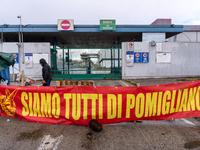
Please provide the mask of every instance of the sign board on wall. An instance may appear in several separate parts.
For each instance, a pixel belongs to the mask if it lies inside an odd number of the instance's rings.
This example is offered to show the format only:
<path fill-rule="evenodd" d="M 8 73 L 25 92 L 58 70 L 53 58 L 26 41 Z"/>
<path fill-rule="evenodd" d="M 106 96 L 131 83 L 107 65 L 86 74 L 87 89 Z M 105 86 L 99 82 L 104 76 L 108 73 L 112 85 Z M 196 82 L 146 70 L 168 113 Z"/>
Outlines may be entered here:
<path fill-rule="evenodd" d="M 171 63 L 171 53 L 167 52 L 169 53 L 156 53 L 156 63 Z"/>
<path fill-rule="evenodd" d="M 74 30 L 74 20 L 70 19 L 66 20 L 67 19 L 58 19 L 57 22 L 57 29 L 60 30 Z"/>
<path fill-rule="evenodd" d="M 129 42 L 128 45 L 128 51 L 134 51 L 134 43 L 133 42 Z"/>
<path fill-rule="evenodd" d="M 33 54 L 31 53 L 25 53 L 25 64 L 26 68 L 32 68 L 33 66 Z"/>
<path fill-rule="evenodd" d="M 142 52 L 142 61 L 143 63 L 148 62 L 149 62 L 149 53 L 147 52 Z"/>
<path fill-rule="evenodd" d="M 135 52 L 134 55 L 134 63 L 145 63 L 149 62 L 149 52 Z"/>
<path fill-rule="evenodd" d="M 128 67 L 132 67 L 133 66 L 134 56 L 134 51 L 127 51 L 126 54 L 126 62 L 128 63 L 126 63 Z"/>
<path fill-rule="evenodd" d="M 15 57 L 15 63 L 17 63 L 18 65 L 19 61 L 18 58 L 19 60 L 18 53 L 10 53 L 13 54 Z"/>
<path fill-rule="evenodd" d="M 115 20 L 100 20 L 100 30 L 116 30 Z"/>
<path fill-rule="evenodd" d="M 134 63 L 138 63 L 143 61 L 140 60 L 142 60 L 141 56 L 141 52 L 135 52 L 134 55 Z"/>

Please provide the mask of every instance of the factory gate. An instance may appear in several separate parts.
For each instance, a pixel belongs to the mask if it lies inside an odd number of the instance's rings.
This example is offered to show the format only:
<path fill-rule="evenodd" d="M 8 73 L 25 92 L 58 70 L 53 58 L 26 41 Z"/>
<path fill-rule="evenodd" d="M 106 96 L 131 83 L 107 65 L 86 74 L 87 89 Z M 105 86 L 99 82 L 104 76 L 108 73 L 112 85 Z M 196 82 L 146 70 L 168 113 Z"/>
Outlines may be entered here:
<path fill-rule="evenodd" d="M 53 79 L 58 80 L 85 80 L 94 79 L 92 80 L 101 79 L 120 79 L 122 78 L 121 69 L 121 48 L 117 48 L 91 49 L 59 48 L 52 48 L 51 51 L 51 59 L 52 73 Z"/>

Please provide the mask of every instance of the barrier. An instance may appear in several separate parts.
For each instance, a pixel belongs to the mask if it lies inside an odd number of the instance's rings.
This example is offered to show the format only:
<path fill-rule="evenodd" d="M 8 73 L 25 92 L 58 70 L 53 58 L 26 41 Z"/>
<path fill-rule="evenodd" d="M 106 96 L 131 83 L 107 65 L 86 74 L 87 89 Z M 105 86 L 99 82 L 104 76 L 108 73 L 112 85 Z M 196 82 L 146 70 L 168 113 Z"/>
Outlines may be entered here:
<path fill-rule="evenodd" d="M 31 87 L 8 86 L 0 85 L 0 116 L 8 116 L 17 118 L 25 121 L 38 123 L 59 124 L 71 125 L 74 124 L 88 126 L 91 120 L 97 120 L 101 124 L 108 124 L 141 120 L 167 120 L 183 118 L 200 117 L 200 81 L 189 81 L 191 82 L 186 82 L 149 86 L 127 87 L 105 87 L 85 86 L 81 86 L 39 87 L 29 86 Z M 80 82 L 70 81 L 70 85 L 72 84 L 81 85 L 85 83 Z M 67 80 L 66 85 L 69 83 Z"/>
<path fill-rule="evenodd" d="M 58 80 L 60 81 L 56 81 L 56 86 L 58 87 L 63 86 L 67 86 L 65 85 L 70 86 L 93 86 L 94 85 L 93 81 L 80 81 L 66 80 Z"/>

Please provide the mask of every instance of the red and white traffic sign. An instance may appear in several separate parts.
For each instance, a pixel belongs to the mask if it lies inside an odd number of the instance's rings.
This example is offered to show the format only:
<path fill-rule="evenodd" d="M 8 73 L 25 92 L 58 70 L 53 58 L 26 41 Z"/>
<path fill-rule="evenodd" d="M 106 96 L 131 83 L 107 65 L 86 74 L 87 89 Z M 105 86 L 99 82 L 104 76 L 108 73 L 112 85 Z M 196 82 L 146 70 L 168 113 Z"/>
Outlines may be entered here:
<path fill-rule="evenodd" d="M 146 58 L 147 58 L 148 54 L 147 53 L 143 53 L 143 57 Z"/>
<path fill-rule="evenodd" d="M 17 58 L 17 54 L 15 53 L 12 54 L 15 56 L 15 60 Z"/>
<path fill-rule="evenodd" d="M 133 47 L 133 42 L 131 42 L 129 43 L 128 44 L 129 47 Z"/>
<path fill-rule="evenodd" d="M 60 25 L 62 29 L 67 30 L 70 28 L 71 24 L 68 20 L 63 20 Z"/>
<path fill-rule="evenodd" d="M 140 53 L 135 53 L 135 57 L 138 58 L 140 57 Z"/>
<path fill-rule="evenodd" d="M 66 20 L 58 19 L 57 29 L 60 30 L 74 30 L 74 21 L 72 20 L 68 20 L 64 19 Z"/>

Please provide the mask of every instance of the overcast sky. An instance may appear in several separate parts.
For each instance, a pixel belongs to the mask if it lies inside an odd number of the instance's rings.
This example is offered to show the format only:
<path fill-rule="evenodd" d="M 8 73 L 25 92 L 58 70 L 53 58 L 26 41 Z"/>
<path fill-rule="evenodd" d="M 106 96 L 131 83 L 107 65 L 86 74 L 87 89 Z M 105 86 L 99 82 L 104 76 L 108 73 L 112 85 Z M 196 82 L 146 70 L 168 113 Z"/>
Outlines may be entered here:
<path fill-rule="evenodd" d="M 16 15 L 20 14 L 22 17 L 22 24 L 57 24 L 57 19 L 74 19 L 74 24 L 76 25 L 81 24 L 85 25 L 87 24 L 92 25 L 90 24 L 98 25 L 100 19 L 115 19 L 117 24 L 121 25 L 132 24 L 147 25 L 151 23 L 158 18 L 172 19 L 172 23 L 182 25 L 200 25 L 200 0 L 0 0 L 0 24 L 19 24 L 19 20 Z"/>

